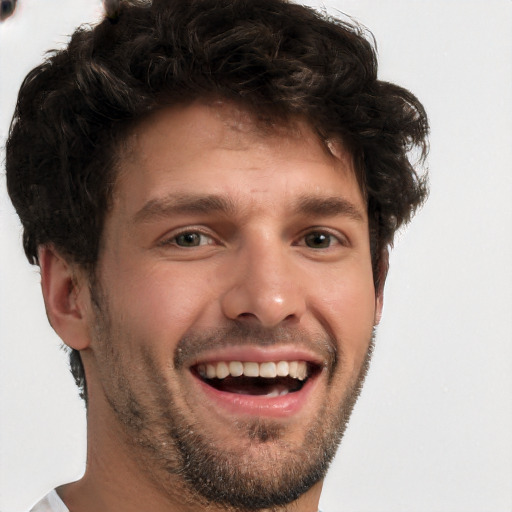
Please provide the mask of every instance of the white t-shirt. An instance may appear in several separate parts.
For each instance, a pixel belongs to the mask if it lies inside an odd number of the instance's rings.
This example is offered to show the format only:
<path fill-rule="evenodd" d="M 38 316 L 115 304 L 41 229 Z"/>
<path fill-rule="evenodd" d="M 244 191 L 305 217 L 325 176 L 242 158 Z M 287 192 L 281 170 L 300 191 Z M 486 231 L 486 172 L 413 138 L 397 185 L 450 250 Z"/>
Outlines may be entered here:
<path fill-rule="evenodd" d="M 33 507 L 29 512 L 69 512 L 69 510 L 60 498 L 55 490 L 53 490 Z"/>

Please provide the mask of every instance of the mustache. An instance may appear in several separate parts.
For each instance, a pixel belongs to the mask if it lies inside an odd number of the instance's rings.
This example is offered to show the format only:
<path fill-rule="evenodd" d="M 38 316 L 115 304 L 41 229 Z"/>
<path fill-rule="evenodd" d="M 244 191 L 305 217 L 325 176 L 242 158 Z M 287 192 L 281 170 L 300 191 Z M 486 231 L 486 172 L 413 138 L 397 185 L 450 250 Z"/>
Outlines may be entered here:
<path fill-rule="evenodd" d="M 185 334 L 179 341 L 176 347 L 173 361 L 175 369 L 181 369 L 200 357 L 205 351 L 228 348 L 232 346 L 246 346 L 269 347 L 287 343 L 311 350 L 325 361 L 328 371 L 332 372 L 340 357 L 339 353 L 341 344 L 337 343 L 335 339 L 326 333 L 313 333 L 301 327 L 287 327 L 281 326 L 270 328 L 255 324 L 235 322 L 226 327 L 211 329 L 203 331 L 196 331 Z"/>

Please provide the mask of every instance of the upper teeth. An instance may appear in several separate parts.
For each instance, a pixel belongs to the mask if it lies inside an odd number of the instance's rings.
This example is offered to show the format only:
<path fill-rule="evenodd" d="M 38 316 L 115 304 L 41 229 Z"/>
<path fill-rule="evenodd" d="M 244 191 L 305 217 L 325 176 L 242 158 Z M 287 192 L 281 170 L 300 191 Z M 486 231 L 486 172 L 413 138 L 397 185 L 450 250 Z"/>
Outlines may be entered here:
<path fill-rule="evenodd" d="M 267 362 L 260 363 L 254 362 L 228 361 L 219 361 L 219 362 L 203 364 L 198 365 L 197 370 L 201 377 L 212 379 L 214 378 L 223 379 L 228 376 L 239 377 L 239 376 L 272 378 L 279 377 L 289 377 L 301 380 L 305 380 L 307 376 L 307 363 L 304 361 L 289 361 Z"/>

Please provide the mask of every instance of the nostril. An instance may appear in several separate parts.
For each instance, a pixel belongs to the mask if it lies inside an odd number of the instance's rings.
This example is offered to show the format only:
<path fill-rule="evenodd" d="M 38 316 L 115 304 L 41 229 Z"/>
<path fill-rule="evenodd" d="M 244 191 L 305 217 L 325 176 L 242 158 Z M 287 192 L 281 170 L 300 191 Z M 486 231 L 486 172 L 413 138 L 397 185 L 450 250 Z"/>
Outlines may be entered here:
<path fill-rule="evenodd" d="M 246 319 L 252 318 L 256 318 L 256 315 L 252 313 L 246 312 L 245 312 L 238 315 L 238 318 L 248 318 Z"/>
<path fill-rule="evenodd" d="M 220 301 L 223 314 L 229 319 L 244 322 L 256 322 L 266 327 L 274 327 L 286 320 L 288 322 L 292 319 L 299 320 L 306 309 L 305 298 L 299 287 L 295 288 L 291 285 L 282 290 L 273 285 L 263 281 L 257 281 L 253 278 L 247 278 L 229 287 L 224 294 L 220 297 Z"/>

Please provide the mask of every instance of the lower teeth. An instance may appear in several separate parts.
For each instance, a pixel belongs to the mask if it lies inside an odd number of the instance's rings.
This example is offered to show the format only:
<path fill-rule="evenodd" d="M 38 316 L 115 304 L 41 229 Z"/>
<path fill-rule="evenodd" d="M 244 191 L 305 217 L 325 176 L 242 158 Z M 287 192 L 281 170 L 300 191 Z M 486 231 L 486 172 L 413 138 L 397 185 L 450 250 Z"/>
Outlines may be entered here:
<path fill-rule="evenodd" d="M 279 391 L 276 389 L 275 389 L 264 396 L 270 398 L 275 397 L 288 395 L 289 391 L 285 389 L 286 390 Z"/>

